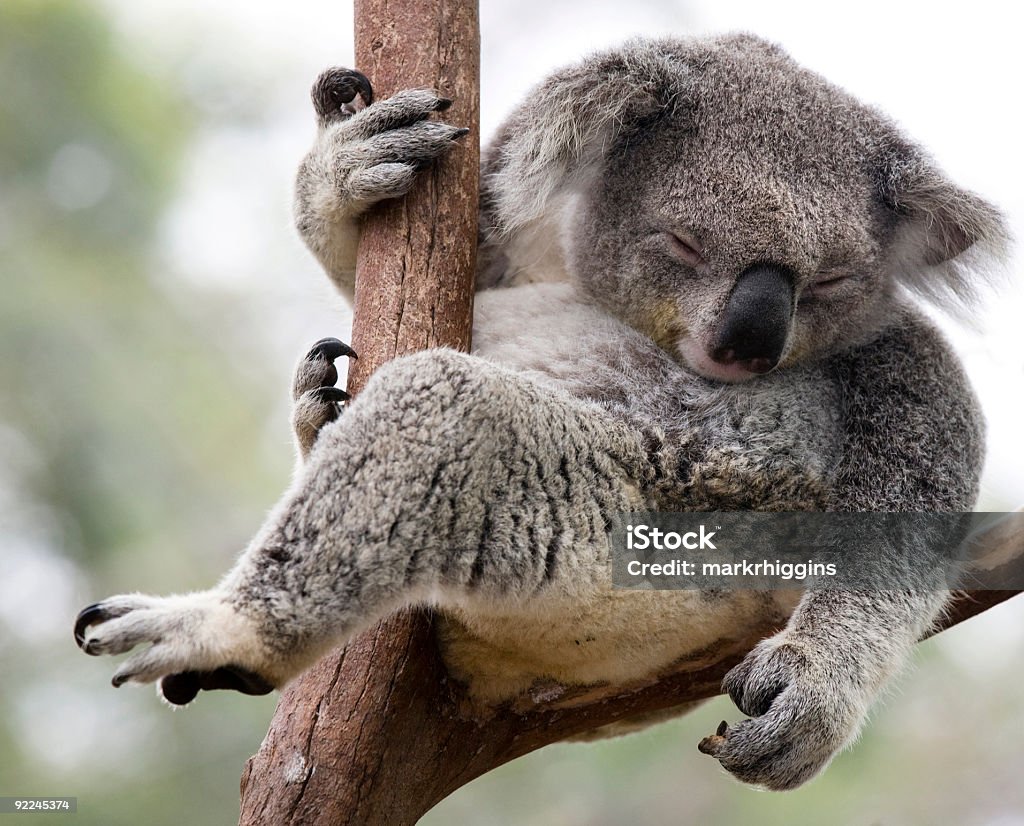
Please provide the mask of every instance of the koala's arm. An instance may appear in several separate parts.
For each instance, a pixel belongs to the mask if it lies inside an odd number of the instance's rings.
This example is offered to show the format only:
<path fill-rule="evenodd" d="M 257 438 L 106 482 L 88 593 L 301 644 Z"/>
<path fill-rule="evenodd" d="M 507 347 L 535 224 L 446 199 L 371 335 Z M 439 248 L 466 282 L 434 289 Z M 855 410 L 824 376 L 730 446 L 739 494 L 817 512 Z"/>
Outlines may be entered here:
<path fill-rule="evenodd" d="M 741 710 L 752 717 L 701 744 L 741 780 L 775 789 L 792 788 L 811 778 L 856 737 L 871 702 L 889 679 L 901 668 L 912 647 L 932 626 L 949 598 L 945 549 L 952 538 L 929 523 L 921 529 L 888 536 L 879 519 L 877 529 L 868 525 L 857 541 L 872 544 L 850 560 L 856 565 L 873 566 L 874 589 L 831 588 L 806 592 L 783 632 L 763 642 L 726 678 L 725 687 Z M 904 324 L 870 344 L 838 358 L 834 364 L 844 398 L 846 438 L 836 486 L 835 509 L 844 511 L 921 512 L 970 512 L 976 498 L 983 451 L 983 430 L 979 410 L 957 360 L 929 324 L 908 316 Z"/>

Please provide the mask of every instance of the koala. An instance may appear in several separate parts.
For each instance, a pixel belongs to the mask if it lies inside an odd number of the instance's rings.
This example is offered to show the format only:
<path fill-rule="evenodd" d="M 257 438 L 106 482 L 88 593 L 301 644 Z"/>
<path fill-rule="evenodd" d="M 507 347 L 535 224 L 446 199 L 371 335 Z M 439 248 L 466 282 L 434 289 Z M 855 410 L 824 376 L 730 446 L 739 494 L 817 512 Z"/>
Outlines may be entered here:
<path fill-rule="evenodd" d="M 337 388 L 336 360 L 356 355 L 338 339 L 322 339 L 300 360 L 292 387 L 299 463 L 293 483 L 231 571 L 209 591 L 169 597 L 118 595 L 86 608 L 76 620 L 75 639 L 88 654 L 119 654 L 149 643 L 119 666 L 112 683 L 158 681 L 164 699 L 182 705 L 212 687 L 262 694 L 287 682 L 332 647 L 404 605 L 430 605 L 442 616 L 441 643 L 448 669 L 480 703 L 499 705 L 543 679 L 576 685 L 629 685 L 699 660 L 763 617 L 776 618 L 783 630 L 760 643 L 725 679 L 724 688 L 747 717 L 700 744 L 741 781 L 774 790 L 792 789 L 819 773 L 858 733 L 873 702 L 948 601 L 936 535 L 871 536 L 882 573 L 900 568 L 900 591 L 811 587 L 793 592 L 616 590 L 611 587 L 609 525 L 613 514 L 636 511 L 969 511 L 975 501 L 983 452 L 983 421 L 961 365 L 918 304 L 963 307 L 1007 242 L 1003 218 L 986 200 L 955 185 L 893 122 L 753 35 L 635 41 L 554 73 L 511 114 L 483 155 L 480 254 L 472 355 L 439 349 L 398 358 L 379 369 L 354 401 Z M 317 140 L 298 171 L 295 212 L 300 235 L 342 293 L 351 296 L 361 215 L 375 203 L 405 194 L 421 170 L 457 145 L 465 131 L 435 118 L 449 103 L 431 90 L 407 90 L 375 103 L 365 76 L 334 68 L 313 86 Z"/>

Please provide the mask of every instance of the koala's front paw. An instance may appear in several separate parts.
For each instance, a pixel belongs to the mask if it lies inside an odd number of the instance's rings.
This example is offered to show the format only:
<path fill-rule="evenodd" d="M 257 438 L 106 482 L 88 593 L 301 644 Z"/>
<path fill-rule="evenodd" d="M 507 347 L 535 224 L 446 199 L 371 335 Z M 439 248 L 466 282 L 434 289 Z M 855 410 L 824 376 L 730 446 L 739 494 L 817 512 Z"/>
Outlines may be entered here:
<path fill-rule="evenodd" d="M 112 684 L 118 687 L 129 681 L 145 683 L 160 680 L 160 692 L 168 702 L 178 705 L 189 703 L 201 689 L 232 689 L 248 694 L 265 694 L 273 689 L 275 683 L 252 668 L 261 650 L 250 623 L 212 593 L 163 598 L 138 595 L 116 596 L 84 608 L 75 620 L 74 639 L 82 650 L 93 656 L 124 653 L 141 644 L 152 643 L 149 647 L 126 660 L 114 674 Z"/>
<path fill-rule="evenodd" d="M 314 212 L 356 216 L 378 201 L 404 195 L 412 185 L 417 171 L 422 170 L 451 148 L 455 141 L 469 133 L 466 129 L 427 119 L 432 113 L 446 110 L 452 103 L 431 90 L 415 89 L 401 91 L 385 100 L 372 103 L 372 90 L 365 76 L 346 69 L 330 69 L 319 77 L 313 88 L 313 99 L 323 131 L 320 139 L 300 169 L 298 183 L 299 229 L 306 235 L 317 227 Z M 357 112 L 353 105 L 357 97 L 369 104 Z"/>
<path fill-rule="evenodd" d="M 293 379 L 292 393 L 294 404 L 292 418 L 293 427 L 300 454 L 304 458 L 309 452 L 323 426 L 339 416 L 342 404 L 349 400 L 349 395 L 343 390 L 334 386 L 338 380 L 338 373 L 334 361 L 339 357 L 359 358 L 353 349 L 336 338 L 324 338 L 317 342 L 296 367 Z"/>
<path fill-rule="evenodd" d="M 723 685 L 740 710 L 752 718 L 731 726 L 723 722 L 715 735 L 704 738 L 698 746 L 699 750 L 718 759 L 722 766 L 742 781 L 774 790 L 792 789 L 812 778 L 826 766 L 837 752 L 855 738 L 865 712 L 864 704 L 858 697 L 854 683 L 839 673 L 827 656 L 789 640 L 782 634 L 762 642 L 726 676 Z"/>

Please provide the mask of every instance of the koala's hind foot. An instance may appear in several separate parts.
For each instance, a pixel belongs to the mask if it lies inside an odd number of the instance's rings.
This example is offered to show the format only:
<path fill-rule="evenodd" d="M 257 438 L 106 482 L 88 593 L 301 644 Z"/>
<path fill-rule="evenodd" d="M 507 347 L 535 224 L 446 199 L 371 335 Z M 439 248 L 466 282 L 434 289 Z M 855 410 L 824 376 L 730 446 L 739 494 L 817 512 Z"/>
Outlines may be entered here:
<path fill-rule="evenodd" d="M 353 349 L 336 338 L 324 338 L 317 342 L 298 364 L 294 372 L 292 388 L 293 403 L 292 425 L 300 457 L 304 459 L 308 454 L 323 426 L 339 417 L 343 405 L 349 400 L 349 395 L 342 389 L 335 386 L 339 376 L 334 362 L 339 357 L 359 358 Z"/>
<path fill-rule="evenodd" d="M 75 641 L 82 650 L 93 656 L 125 653 L 141 644 L 150 643 L 149 647 L 127 659 L 114 674 L 112 683 L 116 688 L 127 682 L 159 682 L 160 693 L 170 703 L 181 706 L 190 702 L 201 689 L 230 689 L 253 695 L 269 693 L 282 680 L 267 667 L 275 660 L 260 642 L 254 624 L 213 591 L 170 597 L 155 597 L 136 594 L 112 597 L 83 609 L 76 619 L 74 630 Z"/>

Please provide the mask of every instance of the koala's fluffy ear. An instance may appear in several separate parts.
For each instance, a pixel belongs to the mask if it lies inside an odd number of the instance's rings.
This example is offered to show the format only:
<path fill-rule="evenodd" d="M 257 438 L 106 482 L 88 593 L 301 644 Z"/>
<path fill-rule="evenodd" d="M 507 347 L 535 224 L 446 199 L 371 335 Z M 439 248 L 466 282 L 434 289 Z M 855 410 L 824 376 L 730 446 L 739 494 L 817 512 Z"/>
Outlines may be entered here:
<path fill-rule="evenodd" d="M 955 310 L 970 302 L 977 295 L 977 288 L 1005 255 L 1009 240 L 1008 230 L 1000 211 L 980 197 L 954 184 L 921 149 L 903 140 L 893 140 L 883 148 L 879 189 L 883 202 L 896 214 L 898 223 L 895 245 L 897 276 L 905 286 L 946 309 Z"/>
<path fill-rule="evenodd" d="M 495 230 L 509 235 L 546 213 L 552 199 L 601 167 L 603 158 L 628 131 L 661 116 L 680 111 L 690 72 L 676 45 L 649 40 L 632 42 L 620 49 L 596 54 L 580 64 L 561 70 L 532 91 L 496 138 L 484 168 L 484 187 L 493 199 L 489 203 Z"/>

